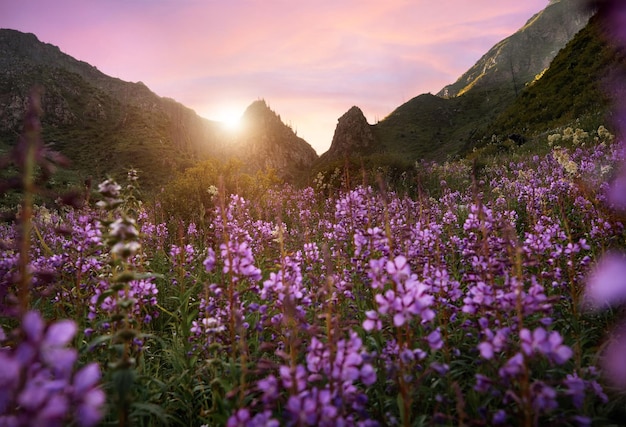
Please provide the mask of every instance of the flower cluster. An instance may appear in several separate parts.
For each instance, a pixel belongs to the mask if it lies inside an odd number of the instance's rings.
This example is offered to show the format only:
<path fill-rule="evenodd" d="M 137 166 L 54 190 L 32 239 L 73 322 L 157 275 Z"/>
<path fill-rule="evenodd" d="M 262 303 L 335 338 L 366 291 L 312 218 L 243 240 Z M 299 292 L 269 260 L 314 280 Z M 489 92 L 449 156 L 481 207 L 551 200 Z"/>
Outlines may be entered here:
<path fill-rule="evenodd" d="M 38 311 L 30 311 L 24 314 L 20 328 L 7 336 L 0 327 L 0 344 L 4 345 L 8 339 L 18 340 L 18 344 L 0 348 L 0 421 L 3 425 L 18 426 L 42 425 L 49 426 L 64 426 L 73 418 L 81 426 L 88 427 L 97 425 L 102 417 L 105 398 L 104 391 L 99 387 L 100 377 L 100 369 L 95 362 L 74 371 L 78 355 L 75 349 L 67 347 L 73 339 L 77 329 L 76 323 L 70 320 L 62 320 L 46 325 Z"/>
<path fill-rule="evenodd" d="M 281 391 L 285 392 L 288 396 L 285 406 L 285 415 L 290 425 L 329 426 L 343 425 L 347 426 L 364 425 L 374 426 L 379 425 L 372 421 L 367 422 L 367 397 L 361 386 L 372 386 L 376 380 L 376 373 L 370 361 L 371 356 L 364 351 L 362 341 L 355 332 L 351 331 L 349 338 L 340 340 L 333 345 L 323 342 L 316 337 L 312 338 L 307 349 L 306 363 L 295 365 L 281 365 L 278 370 L 278 375 L 271 374 L 257 382 L 257 388 L 261 395 L 264 410 L 252 416 L 246 408 L 239 409 L 229 420 L 228 426 L 241 426 L 262 425 L 261 420 L 268 425 L 278 425 L 278 420 L 269 418 L 268 408 L 273 407 L 281 400 Z"/>

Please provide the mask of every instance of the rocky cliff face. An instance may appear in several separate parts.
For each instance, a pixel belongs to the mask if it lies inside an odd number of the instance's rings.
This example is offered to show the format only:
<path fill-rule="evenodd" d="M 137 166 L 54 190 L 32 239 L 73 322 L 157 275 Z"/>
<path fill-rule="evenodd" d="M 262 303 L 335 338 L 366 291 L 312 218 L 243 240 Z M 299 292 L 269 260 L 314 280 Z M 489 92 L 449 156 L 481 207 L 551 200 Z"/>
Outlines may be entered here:
<path fill-rule="evenodd" d="M 318 158 L 317 153 L 305 140 L 297 136 L 293 130 L 282 122 L 280 117 L 270 108 L 264 100 L 259 100 L 254 102 L 247 108 L 242 117 L 242 134 L 234 139 L 233 153 L 244 161 L 248 170 L 261 170 L 270 168 L 276 170 L 279 176 L 286 179 L 290 179 L 309 168 Z"/>
<path fill-rule="evenodd" d="M 556 55 L 587 23 L 592 13 L 586 6 L 586 0 L 552 0 L 546 8 L 534 16 L 518 31 L 495 45 L 472 67 L 454 83 L 443 88 L 437 95 L 444 97 L 455 97 L 471 91 L 487 90 L 505 87 L 517 95 L 525 85 L 545 70 Z"/>
<path fill-rule="evenodd" d="M 343 115 L 338 120 L 331 146 L 327 152 L 323 154 L 321 159 L 325 161 L 337 159 L 355 154 L 364 154 L 373 149 L 376 144 L 376 139 L 361 109 L 354 105 Z"/>

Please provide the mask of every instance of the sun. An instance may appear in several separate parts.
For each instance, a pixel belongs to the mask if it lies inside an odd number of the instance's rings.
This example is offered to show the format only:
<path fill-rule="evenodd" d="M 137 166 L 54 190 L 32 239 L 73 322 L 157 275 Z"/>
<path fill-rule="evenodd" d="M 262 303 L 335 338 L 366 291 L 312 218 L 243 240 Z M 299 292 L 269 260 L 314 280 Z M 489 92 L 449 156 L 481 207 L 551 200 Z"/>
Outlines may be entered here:
<path fill-rule="evenodd" d="M 240 110 L 233 108 L 225 108 L 220 111 L 216 120 L 220 122 L 223 126 L 226 129 L 233 132 L 237 131 L 241 129 L 241 122 L 242 114 Z"/>

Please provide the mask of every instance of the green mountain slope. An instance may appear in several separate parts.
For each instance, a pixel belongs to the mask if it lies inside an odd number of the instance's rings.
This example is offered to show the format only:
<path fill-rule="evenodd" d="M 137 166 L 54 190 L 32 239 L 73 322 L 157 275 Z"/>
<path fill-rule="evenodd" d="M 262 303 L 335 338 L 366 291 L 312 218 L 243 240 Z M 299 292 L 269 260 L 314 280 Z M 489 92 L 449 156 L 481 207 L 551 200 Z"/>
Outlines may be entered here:
<path fill-rule="evenodd" d="M 592 11 L 581 9 L 581 0 L 560 0 L 551 2 L 545 9 L 534 16 L 517 32 L 498 43 L 453 84 L 445 87 L 438 95 L 422 94 L 401 105 L 384 119 L 372 127 L 376 139 L 374 156 L 382 156 L 408 165 L 418 160 L 441 161 L 458 155 L 476 144 L 476 140 L 492 136 L 493 123 L 523 92 L 525 85 L 548 66 L 557 53 L 588 21 Z M 371 156 L 371 148 L 366 151 L 355 149 L 352 154 L 357 157 Z M 501 132 L 513 133 L 515 129 L 507 130 L 502 127 Z"/>
<path fill-rule="evenodd" d="M 594 17 L 556 57 L 541 78 L 529 85 L 520 95 L 490 126 L 495 134 L 514 133 L 537 134 L 555 128 L 571 124 L 576 121 L 589 123 L 587 128 L 595 128 L 600 124 L 611 125 L 609 116 L 610 94 L 618 92 L 624 93 L 623 74 L 626 67 L 626 54 L 612 45 L 606 37 L 598 19 Z"/>
<path fill-rule="evenodd" d="M 473 91 L 488 89 L 498 87 L 507 89 L 516 94 L 523 88 L 525 83 L 533 80 L 535 76 L 547 68 L 552 60 L 574 35 L 585 26 L 592 13 L 586 6 L 587 0 L 553 0 L 542 10 L 529 19 L 525 25 L 513 34 L 497 43 L 454 83 L 443 88 L 437 95 L 444 97 L 455 97 Z"/>

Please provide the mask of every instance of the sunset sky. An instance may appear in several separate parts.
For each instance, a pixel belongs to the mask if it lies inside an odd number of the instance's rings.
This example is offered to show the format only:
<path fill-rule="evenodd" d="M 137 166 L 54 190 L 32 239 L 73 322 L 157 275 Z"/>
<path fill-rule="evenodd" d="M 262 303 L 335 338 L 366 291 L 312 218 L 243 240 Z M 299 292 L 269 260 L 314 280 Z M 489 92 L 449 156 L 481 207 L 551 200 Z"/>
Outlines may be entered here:
<path fill-rule="evenodd" d="M 381 120 L 401 104 L 422 93 L 436 93 L 445 85 L 453 82 L 497 42 L 516 31 L 534 14 L 548 5 L 548 0 L 321 0 L 311 1 L 289 0 L 0 0 L 0 27 L 35 33 L 40 40 L 57 46 L 67 54 L 89 63 L 108 75 L 128 81 L 142 81 L 158 95 L 174 98 L 206 118 L 224 120 L 240 115 L 251 102 L 261 98 L 321 154 L 329 148 L 338 118 L 353 105 L 360 106 L 370 123 Z"/>

